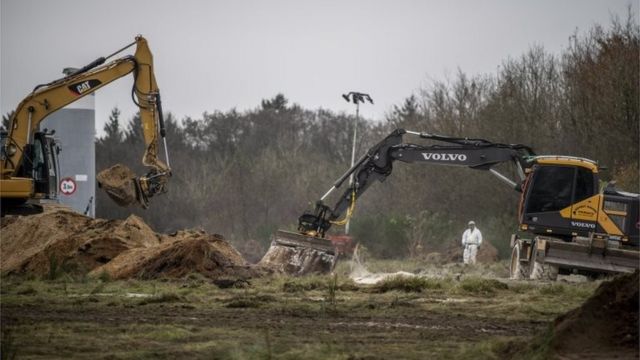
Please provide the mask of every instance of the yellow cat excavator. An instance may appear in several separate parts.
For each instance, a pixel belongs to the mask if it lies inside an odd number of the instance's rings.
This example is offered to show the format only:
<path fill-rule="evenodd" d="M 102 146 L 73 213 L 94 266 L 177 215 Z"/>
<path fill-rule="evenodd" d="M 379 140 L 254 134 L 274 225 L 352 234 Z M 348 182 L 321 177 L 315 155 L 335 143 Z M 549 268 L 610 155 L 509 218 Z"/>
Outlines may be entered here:
<path fill-rule="evenodd" d="M 341 225 L 352 215 L 356 201 L 375 181 L 384 181 L 392 172 L 394 161 L 465 167 L 476 170 L 487 171 L 520 193 L 518 230 L 531 236 L 512 236 L 511 276 L 515 278 L 554 279 L 561 272 L 613 273 L 634 271 L 640 267 L 639 237 L 640 219 L 640 196 L 609 186 L 599 189 L 599 168 L 596 162 L 583 158 L 568 156 L 537 156 L 530 147 L 518 144 L 500 144 L 481 139 L 459 138 L 397 129 L 369 150 L 317 201 L 314 209 L 304 213 L 298 218 L 298 232 L 279 230 L 273 235 L 271 247 L 261 261 L 265 265 L 275 267 L 292 274 L 304 274 L 310 272 L 329 272 L 335 264 L 335 250 L 325 234 L 332 225 Z M 327 206 L 324 201 L 332 192 L 340 187 L 352 173 L 355 177 L 353 185 L 346 188 L 333 207 Z M 514 163 L 518 179 L 513 180 L 496 170 L 495 164 Z M 413 136 L 427 143 L 406 143 L 402 138 L 407 135 Z"/>
<path fill-rule="evenodd" d="M 3 214 L 19 208 L 29 201 L 56 198 L 58 186 L 58 148 L 53 137 L 55 131 L 41 130 L 39 125 L 48 115 L 122 77 L 133 72 L 134 82 L 132 90 L 132 99 L 139 108 L 145 146 L 142 163 L 150 169 L 146 175 L 138 177 L 129 169 L 119 164 L 97 174 L 98 184 L 121 206 L 137 203 L 146 208 L 150 197 L 165 192 L 168 179 L 171 174 L 169 164 L 160 94 L 154 74 L 153 58 L 145 38 L 137 36 L 133 42 L 105 57 L 100 57 L 89 64 L 60 79 L 38 86 L 20 103 L 11 117 L 8 129 L 1 135 L 0 171 L 1 175 L 0 184 L 1 205 Z M 136 49 L 134 55 L 127 55 L 106 63 L 108 59 L 135 45 Z M 163 137 L 166 163 L 158 158 L 159 136 Z"/>

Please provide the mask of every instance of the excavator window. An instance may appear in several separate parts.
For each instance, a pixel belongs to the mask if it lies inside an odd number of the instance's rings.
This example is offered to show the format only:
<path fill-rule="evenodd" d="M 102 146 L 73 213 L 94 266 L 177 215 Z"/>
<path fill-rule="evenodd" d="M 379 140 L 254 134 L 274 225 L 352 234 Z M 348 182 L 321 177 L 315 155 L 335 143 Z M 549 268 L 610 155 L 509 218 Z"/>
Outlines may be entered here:
<path fill-rule="evenodd" d="M 576 186 L 573 204 L 588 198 L 596 194 L 596 189 L 594 175 L 590 170 L 583 168 L 578 167 L 577 170 Z"/>
<path fill-rule="evenodd" d="M 34 139 L 29 154 L 27 161 L 25 163 L 26 174 L 30 171 L 31 176 L 34 180 L 35 191 L 39 193 L 46 194 L 45 196 L 50 198 L 55 196 L 57 189 L 57 164 L 55 155 L 55 140 L 43 133 L 39 132 L 34 135 Z"/>
<path fill-rule="evenodd" d="M 535 172 L 531 191 L 528 197 L 528 201 L 526 213 L 534 213 L 558 211 L 571 205 L 572 201 L 572 190 L 574 183 L 575 167 L 559 166 L 543 166 L 538 168 Z"/>
<path fill-rule="evenodd" d="M 8 134 L 3 127 L 0 131 L 0 161 L 4 161 L 7 157 L 5 152 L 6 148 L 5 147 L 7 140 Z"/>
<path fill-rule="evenodd" d="M 33 156 L 32 160 L 33 166 L 32 171 L 33 169 L 33 178 L 36 182 L 46 180 L 45 165 L 45 161 L 43 145 L 41 139 L 35 139 L 33 146 Z"/>

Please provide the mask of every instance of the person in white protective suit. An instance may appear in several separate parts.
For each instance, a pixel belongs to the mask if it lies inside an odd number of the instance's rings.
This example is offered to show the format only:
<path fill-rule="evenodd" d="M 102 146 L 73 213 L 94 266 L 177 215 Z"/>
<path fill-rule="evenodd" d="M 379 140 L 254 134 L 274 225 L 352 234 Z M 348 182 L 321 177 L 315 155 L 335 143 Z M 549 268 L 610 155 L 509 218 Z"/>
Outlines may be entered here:
<path fill-rule="evenodd" d="M 463 257 L 464 264 L 476 264 L 476 256 L 479 249 L 482 243 L 482 235 L 479 229 L 475 225 L 475 221 L 469 221 L 468 225 L 468 229 L 465 230 L 462 236 L 462 244 L 464 248 Z"/>

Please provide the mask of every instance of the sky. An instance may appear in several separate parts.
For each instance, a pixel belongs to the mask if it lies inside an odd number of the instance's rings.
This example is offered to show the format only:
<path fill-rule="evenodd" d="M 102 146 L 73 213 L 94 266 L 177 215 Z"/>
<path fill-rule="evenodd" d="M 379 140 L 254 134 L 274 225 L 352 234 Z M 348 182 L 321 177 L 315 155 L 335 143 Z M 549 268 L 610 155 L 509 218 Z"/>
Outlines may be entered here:
<path fill-rule="evenodd" d="M 379 120 L 397 104 L 432 81 L 454 76 L 458 69 L 470 75 L 493 73 L 505 59 L 519 57 L 532 46 L 543 46 L 547 51 L 558 53 L 567 46 L 569 37 L 577 31 L 587 31 L 595 24 L 609 25 L 612 16 L 626 17 L 628 5 L 636 15 L 639 0 L 530 0 L 441 0 L 437 1 L 397 0 L 342 1 L 332 0 L 238 0 L 234 1 L 166 0 L 0 0 L 0 113 L 7 114 L 37 85 L 59 78 L 63 68 L 82 66 L 133 41 L 137 33 L 146 37 L 154 57 L 156 78 L 162 95 L 163 109 L 181 119 L 187 116 L 197 119 L 205 112 L 255 109 L 261 100 L 282 93 L 291 101 L 309 109 L 325 108 L 338 112 L 354 113 L 354 105 L 345 102 L 340 95 L 350 91 L 370 93 L 376 104 L 361 105 L 361 115 Z M 126 76 L 99 90 L 95 98 L 97 135 L 101 134 L 112 108 L 119 107 L 126 122 L 138 110 L 129 97 L 133 76 Z"/>

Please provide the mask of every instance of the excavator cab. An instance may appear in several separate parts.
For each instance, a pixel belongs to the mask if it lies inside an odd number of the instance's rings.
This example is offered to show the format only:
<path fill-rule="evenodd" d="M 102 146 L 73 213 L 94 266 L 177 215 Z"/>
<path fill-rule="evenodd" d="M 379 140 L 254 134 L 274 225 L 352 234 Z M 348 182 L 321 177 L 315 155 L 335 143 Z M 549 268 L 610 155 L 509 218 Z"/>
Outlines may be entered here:
<path fill-rule="evenodd" d="M 23 195 L 33 193 L 33 199 L 57 199 L 58 173 L 58 154 L 60 150 L 53 136 L 55 132 L 46 130 L 34 133 L 33 142 L 25 146 L 25 155 L 13 181 L 7 183 L 7 189 L 2 189 L 10 196 L 2 197 L 2 213 L 14 211 L 16 207 L 25 203 L 28 199 Z M 7 152 L 14 151 L 15 147 L 7 146 L 7 132 L 4 131 L 0 133 L 0 140 L 1 150 L 0 161 L 4 161 L 9 158 Z M 33 209 L 21 208 L 20 211 L 37 211 L 37 209 Z"/>
<path fill-rule="evenodd" d="M 638 269 L 640 257 L 638 250 L 638 239 L 640 195 L 621 191 L 610 185 L 600 190 L 597 163 L 581 158 L 561 156 L 539 156 L 534 158 L 523 186 L 520 207 L 520 230 L 534 234 L 534 239 L 512 237 L 511 277 L 554 280 L 559 273 L 575 272 L 589 274 L 632 272 Z"/>
<path fill-rule="evenodd" d="M 521 229 L 540 235 L 551 235 L 568 241 L 577 236 L 587 237 L 594 233 L 612 236 L 623 242 L 637 242 L 638 195 L 619 191 L 610 186 L 599 192 L 598 166 L 595 162 L 581 158 L 549 156 L 539 156 L 536 160 L 525 183 L 520 217 Z"/>
<path fill-rule="evenodd" d="M 598 211 L 598 171 L 597 166 L 594 162 L 578 158 L 559 158 L 539 157 L 531 169 L 525 184 L 521 209 L 521 229 L 540 235 L 552 235 L 569 239 L 577 234 L 585 235 L 590 231 L 595 231 Z"/>
<path fill-rule="evenodd" d="M 33 175 L 35 194 L 42 194 L 42 198 L 51 199 L 57 198 L 58 172 L 58 163 L 57 156 L 60 150 L 53 137 L 54 132 L 48 132 L 38 132 L 34 134 L 34 141 L 30 148 L 30 154 L 28 155 L 31 161 L 27 161 L 24 168 L 28 171 L 30 170 Z"/>

